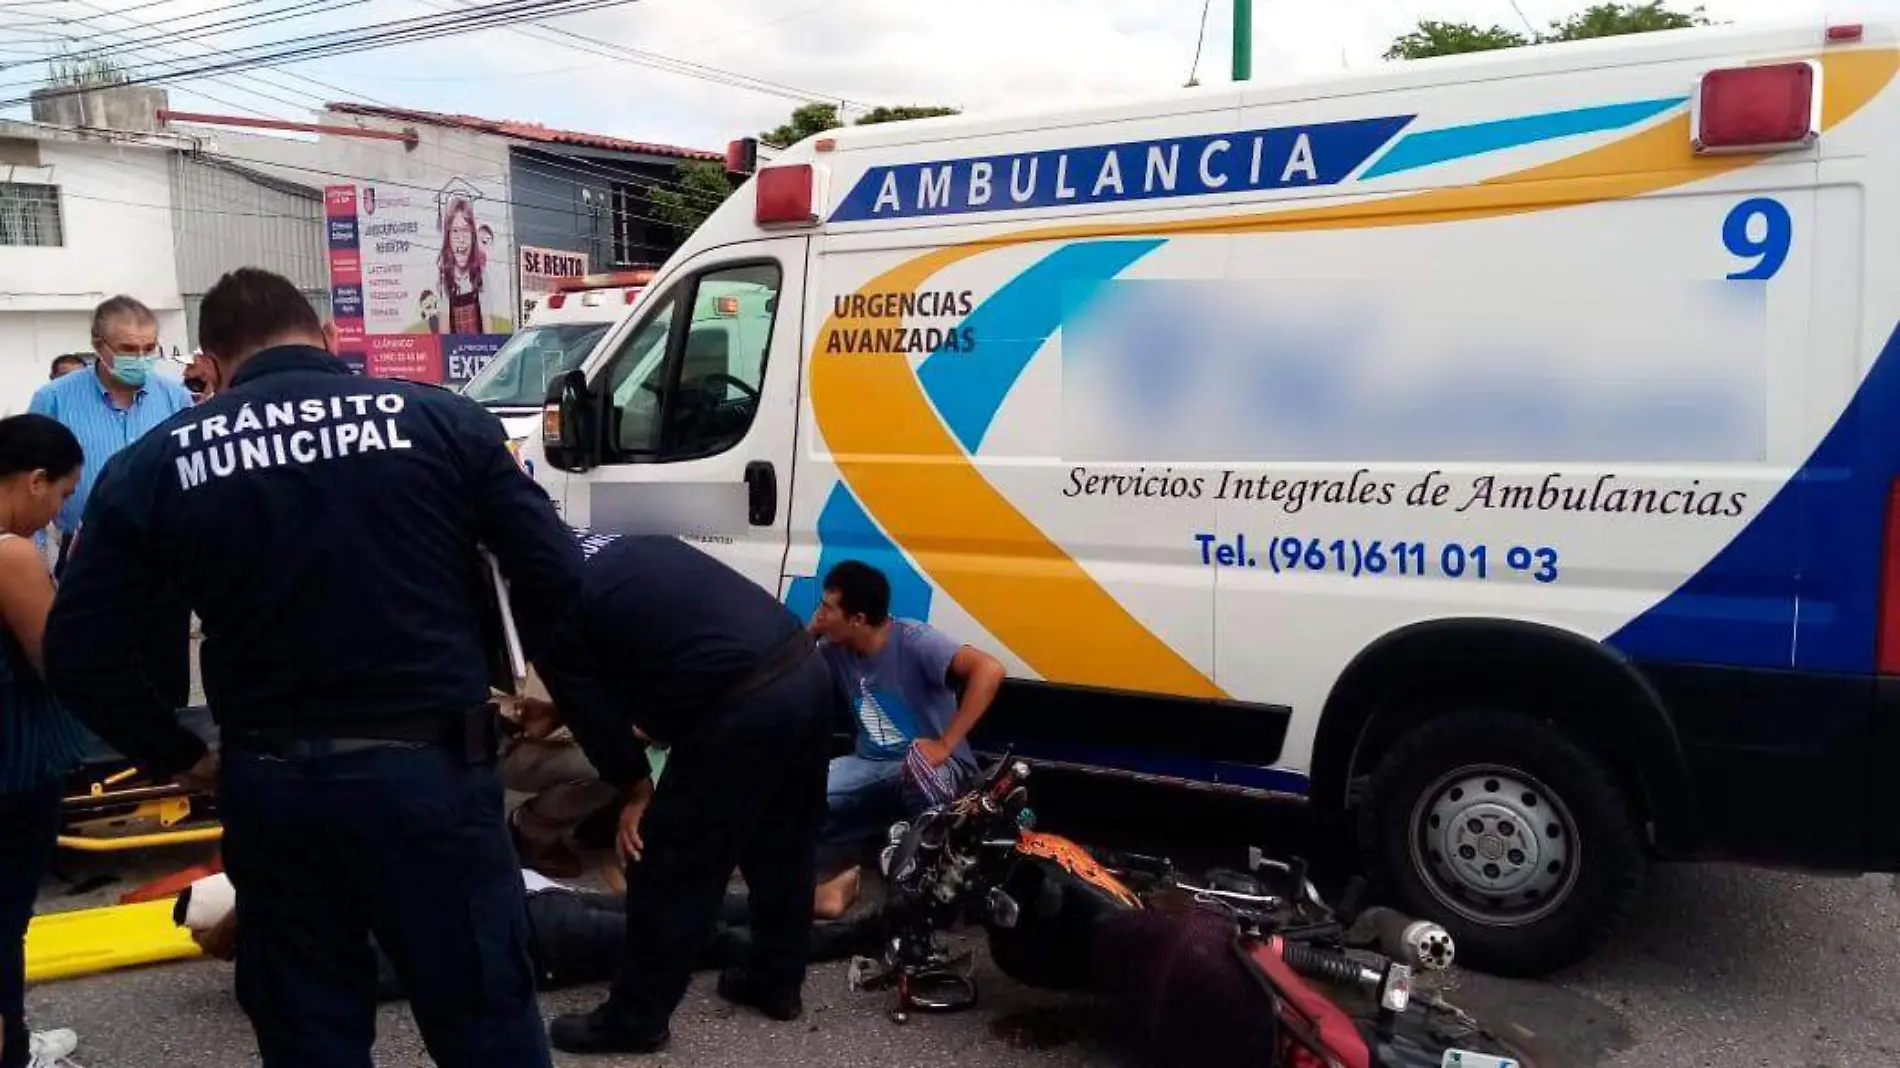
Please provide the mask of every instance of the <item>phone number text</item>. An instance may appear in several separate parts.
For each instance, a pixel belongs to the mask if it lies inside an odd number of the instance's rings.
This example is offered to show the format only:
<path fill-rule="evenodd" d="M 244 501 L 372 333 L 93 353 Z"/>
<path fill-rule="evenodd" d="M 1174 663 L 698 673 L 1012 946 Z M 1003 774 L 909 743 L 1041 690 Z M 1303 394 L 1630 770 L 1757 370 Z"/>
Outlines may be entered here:
<path fill-rule="evenodd" d="M 1211 533 L 1198 533 L 1193 536 L 1203 566 L 1271 569 L 1274 573 L 1330 573 L 1356 578 L 1368 576 L 1422 577 L 1481 580 L 1520 575 L 1539 583 L 1557 582 L 1561 573 L 1558 550 L 1548 546 L 1516 544 L 1495 546 L 1474 542 L 1304 537 L 1279 534 L 1262 541 L 1240 534 L 1227 538 Z"/>

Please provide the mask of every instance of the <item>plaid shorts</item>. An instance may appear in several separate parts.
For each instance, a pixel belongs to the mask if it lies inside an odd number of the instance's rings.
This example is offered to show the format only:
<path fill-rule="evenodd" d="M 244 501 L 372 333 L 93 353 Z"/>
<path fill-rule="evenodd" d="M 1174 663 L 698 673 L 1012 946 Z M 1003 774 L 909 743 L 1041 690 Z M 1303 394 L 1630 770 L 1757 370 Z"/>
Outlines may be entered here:
<path fill-rule="evenodd" d="M 906 753 L 903 764 L 907 799 L 914 809 L 934 808 L 949 803 L 959 794 L 960 778 L 955 760 L 947 761 L 940 767 L 932 768 L 916 746 L 912 745 Z"/>

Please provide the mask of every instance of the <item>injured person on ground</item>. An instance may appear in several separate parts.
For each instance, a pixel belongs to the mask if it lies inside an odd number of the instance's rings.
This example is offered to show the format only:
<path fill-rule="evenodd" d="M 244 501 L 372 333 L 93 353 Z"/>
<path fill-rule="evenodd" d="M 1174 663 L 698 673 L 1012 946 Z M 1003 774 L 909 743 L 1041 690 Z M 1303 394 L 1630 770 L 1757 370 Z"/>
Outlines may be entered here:
<path fill-rule="evenodd" d="M 504 719 L 501 766 L 504 784 L 510 795 L 509 832 L 523 866 L 553 879 L 576 879 L 592 868 L 615 894 L 625 892 L 625 873 L 615 845 L 622 806 L 619 789 L 603 781 L 558 714 L 532 670 L 523 694 L 516 696 L 497 695 Z M 862 890 L 860 872 L 854 868 L 816 887 L 812 915 L 819 920 L 843 919 Z M 664 774 L 666 749 L 650 745 L 645 748 L 656 786 Z"/>
<path fill-rule="evenodd" d="M 610 980 L 621 960 L 627 927 L 623 896 L 575 889 L 525 869 L 522 873 L 530 924 L 529 943 L 538 989 L 545 991 Z M 229 878 L 220 874 L 202 878 L 179 893 L 173 911 L 174 923 L 189 930 L 193 939 L 209 957 L 233 961 L 240 935 L 237 902 Z M 812 925 L 811 961 L 836 961 L 874 950 L 880 936 L 880 915 L 874 911 L 861 910 L 850 920 L 819 920 Z M 738 885 L 729 888 L 714 936 L 697 964 L 700 969 L 720 969 L 745 961 L 751 945 L 746 891 Z M 401 1000 L 404 996 L 402 981 L 386 955 L 376 950 L 379 1000 Z"/>

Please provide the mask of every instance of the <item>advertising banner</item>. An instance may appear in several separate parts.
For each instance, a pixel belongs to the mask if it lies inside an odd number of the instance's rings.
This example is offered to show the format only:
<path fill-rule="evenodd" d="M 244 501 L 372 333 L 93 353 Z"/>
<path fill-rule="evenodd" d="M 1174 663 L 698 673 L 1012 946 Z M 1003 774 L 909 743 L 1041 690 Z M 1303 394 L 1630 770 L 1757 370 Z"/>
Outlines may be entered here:
<path fill-rule="evenodd" d="M 533 310 L 547 294 L 553 291 L 555 280 L 588 274 L 590 257 L 584 253 L 528 246 L 522 246 L 519 250 L 518 264 L 519 288 L 521 302 L 520 321 L 525 323 Z"/>
<path fill-rule="evenodd" d="M 368 183 L 327 186 L 325 192 L 333 307 L 341 355 L 368 375 L 404 378 L 457 387 L 475 374 L 514 329 L 516 282 L 507 251 L 508 213 L 502 186 L 457 177 L 436 190 Z"/>

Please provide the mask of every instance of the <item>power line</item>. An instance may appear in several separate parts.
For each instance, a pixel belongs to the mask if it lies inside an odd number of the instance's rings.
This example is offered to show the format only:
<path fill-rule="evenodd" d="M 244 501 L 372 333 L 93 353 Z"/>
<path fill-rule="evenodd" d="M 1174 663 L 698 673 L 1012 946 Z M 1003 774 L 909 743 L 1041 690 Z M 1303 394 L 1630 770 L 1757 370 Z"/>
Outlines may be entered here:
<path fill-rule="evenodd" d="M 590 180 L 604 178 L 647 184 L 668 190 L 686 198 L 696 206 L 710 208 L 722 202 L 688 186 L 662 178 L 643 175 L 630 175 L 575 156 L 573 161 L 593 168 L 588 170 L 547 160 L 523 159 L 522 163 L 540 169 L 552 168 L 574 174 Z M 314 107 L 258 90 L 219 76 L 212 76 L 208 79 L 234 85 L 241 91 L 284 104 L 295 109 L 324 110 L 324 99 L 306 91 L 268 81 L 254 72 L 252 76 L 265 85 L 303 96 L 316 103 Z M 290 71 L 282 71 L 285 76 L 348 95 L 351 90 Z M 85 7 L 141 26 L 139 21 L 84 0 L 71 0 Z M 472 153 L 438 143 L 437 150 L 485 164 L 490 162 Z M 199 95 L 242 111 L 259 114 L 255 109 L 197 90 Z M 185 56 L 177 48 L 155 45 L 152 50 L 175 56 Z M 102 35 L 127 35 L 130 30 L 106 30 Z M 566 206 L 558 198 L 544 196 L 549 205 Z M 435 164 L 429 164 L 445 173 L 455 173 L 454 168 Z M 505 176 L 476 175 L 485 180 L 505 180 Z M 97 18 L 81 20 L 97 26 Z"/>
<path fill-rule="evenodd" d="M 141 84 L 208 75 L 390 47 L 395 45 L 507 26 L 550 14 L 572 14 L 621 6 L 636 0 L 504 0 L 464 11 L 460 16 L 395 20 L 357 29 L 308 35 L 282 42 L 234 49 L 238 53 L 253 53 L 224 61 L 130 78 L 120 84 Z M 74 95 L 88 90 L 84 86 L 55 90 L 46 95 Z M 30 96 L 0 100 L 0 108 L 29 102 Z"/>
<path fill-rule="evenodd" d="M 708 65 L 633 48 L 613 42 L 582 37 L 568 30 L 534 19 L 524 26 L 510 26 L 509 32 L 590 54 L 714 83 L 794 100 L 802 103 L 815 101 L 836 102 L 863 108 L 869 105 L 835 94 L 815 91 L 741 74 Z M 434 0 L 416 0 L 426 6 L 445 11 L 452 9 Z M 447 0 L 457 8 L 467 9 L 469 5 L 465 0 Z"/>
<path fill-rule="evenodd" d="M 1529 34 L 1534 38 L 1538 36 L 1538 32 L 1526 16 L 1520 5 L 1518 0 L 1506 0 L 1524 26 Z"/>
<path fill-rule="evenodd" d="M 240 46 L 231 51 L 238 54 L 278 49 L 282 56 L 294 56 L 313 49 L 340 47 L 352 43 L 360 45 L 387 37 L 392 39 L 440 26 L 421 26 L 427 19 L 406 19 L 376 24 L 355 30 L 333 31 L 305 35 L 267 44 Z M 471 14 L 470 23 L 490 18 L 500 9 L 521 6 L 522 0 L 510 0 L 506 3 L 491 4 Z M 367 2 L 367 0 L 304 0 L 293 7 L 303 8 L 327 3 L 335 10 Z M 132 84 L 207 72 L 170 70 L 162 73 L 131 79 Z M 220 65 L 218 69 L 238 69 L 257 64 L 261 57 L 252 55 Z M 175 32 L 158 34 L 120 47 L 143 47 L 147 44 L 178 36 Z M 538 0 L 524 6 L 535 7 L 593 0 Z M 197 40 L 223 32 L 215 30 L 183 37 L 177 40 Z M 111 48 L 88 53 L 97 56 L 109 55 L 117 50 Z M 7 83 L 0 88 L 17 88 L 26 83 Z M 226 24 L 245 20 L 223 20 Z M 282 21 L 278 18 L 263 21 Z"/>
<path fill-rule="evenodd" d="M 129 13 L 151 7 L 168 5 L 178 0 L 149 0 L 149 2 L 115 10 L 111 13 L 154 29 L 164 25 L 265 3 L 270 0 L 241 0 L 209 10 L 150 20 L 134 20 L 129 17 Z M 62 17 L 57 21 L 89 23 L 89 19 L 82 17 Z M 79 44 L 97 38 L 97 34 L 73 39 L 72 43 Z M 62 0 L 69 3 L 77 3 L 79 0 Z"/>
<path fill-rule="evenodd" d="M 830 99 L 829 94 L 819 94 L 804 90 L 742 75 L 682 60 L 675 60 L 671 58 L 607 43 L 585 42 L 584 46 L 565 40 L 558 36 L 546 36 L 550 33 L 558 35 L 567 33 L 567 31 L 536 26 L 544 30 L 543 34 L 529 34 L 557 44 L 598 55 L 603 55 L 612 60 L 623 61 L 630 61 L 675 73 L 704 78 L 724 84 L 761 91 L 773 92 L 777 95 L 786 96 L 802 101 L 813 98 Z M 709 203 L 708 196 L 679 183 L 657 178 L 648 178 L 644 180 L 663 188 L 669 188 L 684 195 L 694 198 L 701 204 Z M 286 76 L 323 87 L 348 96 L 362 94 L 290 71 L 283 71 Z M 301 105 L 270 93 L 265 93 L 241 85 L 237 86 L 242 91 L 295 108 Z M 813 12 L 829 4 L 822 3 L 790 15 L 750 28 L 757 29 Z M 168 80 L 192 76 L 192 71 L 169 70 L 162 74 L 139 80 Z M 147 46 L 143 42 L 154 40 L 158 38 L 136 39 L 114 46 L 114 50 L 123 51 Z M 254 75 L 261 84 L 267 85 L 300 95 L 311 95 L 289 87 L 263 79 L 260 75 Z M 113 14 L 137 25 L 139 21 L 125 16 L 120 12 L 114 12 L 86 2 L 85 6 L 106 14 Z M 214 36 L 223 31 L 213 31 L 177 38 L 178 41 L 193 40 Z M 254 114 L 256 110 L 222 100 L 209 94 L 201 94 L 209 98 Z M 127 30 L 115 30 L 100 34 L 95 34 L 94 38 L 110 35 L 115 36 L 130 36 Z M 466 4 L 457 4 L 462 9 L 460 13 L 464 15 L 479 11 L 480 7 L 472 8 Z M 349 3 L 362 2 L 362 0 L 346 0 L 345 4 L 333 6 L 331 10 Z M 627 0 L 616 0 L 615 3 L 602 4 L 598 6 L 613 6 Z M 175 49 L 165 48 L 168 54 L 179 55 Z M 573 173 L 582 173 L 591 178 L 595 174 L 576 170 Z M 79 19 L 90 24 L 97 24 L 93 19 Z M 206 26 L 193 27 L 193 31 L 206 30 Z M 595 168 L 601 173 L 612 174 L 603 168 Z M 323 103 L 318 97 L 309 96 L 319 104 Z M 321 0 L 306 0 L 305 6 Z M 199 76 L 211 78 L 217 77 L 207 73 Z M 260 63 L 259 66 L 273 66 L 276 64 L 266 64 Z M 613 49 L 613 52 L 606 52 L 601 49 Z M 289 9 L 276 9 L 278 13 Z M 240 20 L 223 20 L 228 23 Z M 85 0 L 73 0 L 83 4 Z M 448 10 L 432 4 L 440 10 Z M 857 103 L 845 99 L 845 103 Z M 575 38 L 579 42 L 585 39 Z M 149 47 L 160 47 L 154 44 Z"/>
<path fill-rule="evenodd" d="M 222 76 L 209 76 L 205 80 L 229 86 L 242 93 L 282 104 L 296 111 L 307 111 L 307 104 L 272 94 Z M 75 16 L 72 21 L 96 27 L 101 25 L 99 19 L 105 16 L 120 18 L 138 28 L 148 25 L 121 12 L 101 7 L 86 0 L 66 0 L 101 14 L 96 16 Z M 213 94 L 201 88 L 179 86 L 181 90 L 247 113 L 264 117 L 272 117 L 267 113 Z M 111 29 L 102 27 L 91 39 L 102 37 L 128 37 L 135 31 L 131 29 Z M 151 52 L 182 58 L 191 58 L 180 50 L 162 45 L 151 46 Z M 254 76 L 259 83 L 290 92 L 297 91 L 265 80 L 260 76 Z"/>
<path fill-rule="evenodd" d="M 365 4 L 370 0 L 301 0 L 290 6 L 256 14 L 226 19 L 202 25 L 158 32 L 122 45 L 83 50 L 82 56 L 89 58 L 106 58 L 129 48 L 154 47 L 166 41 L 180 42 L 201 40 L 207 37 L 330 13 Z M 158 24 L 140 23 L 154 30 Z"/>
<path fill-rule="evenodd" d="M 1187 84 L 1195 84 L 1198 79 L 1198 68 L 1201 58 L 1205 41 L 1207 21 L 1212 0 L 1203 0 L 1203 9 L 1201 13 L 1199 27 L 1193 59 Z"/>
<path fill-rule="evenodd" d="M 664 189 L 684 198 L 695 207 L 716 208 L 724 200 L 679 182 L 649 175 L 631 174 L 579 157 L 573 157 L 574 162 L 582 164 L 586 169 L 549 160 L 526 158 L 519 160 L 523 165 L 543 173 L 558 170 L 592 181 L 603 179 Z M 235 85 L 240 91 L 300 109 L 304 104 L 211 75 L 209 79 Z M 145 25 L 138 20 L 83 0 L 72 0 L 84 7 L 119 18 L 136 26 Z M 301 95 L 318 103 L 312 110 L 322 110 L 323 101 L 312 94 L 254 76 L 263 84 Z M 284 75 L 348 95 L 350 90 L 286 70 Z M 259 114 L 256 110 L 200 90 L 199 95 L 242 111 Z M 455 150 L 446 145 L 437 145 L 441 150 L 483 163 L 489 162 L 468 152 Z M 104 29 L 93 37 L 128 36 L 134 31 L 126 29 Z M 154 45 L 152 50 L 183 58 L 184 54 L 174 47 Z M 547 204 L 568 207 L 558 197 L 545 197 Z M 81 18 L 75 19 L 97 27 L 97 18 Z M 453 168 L 434 164 L 445 173 L 453 173 Z M 623 217 L 634 213 L 614 211 L 614 216 Z M 665 221 L 636 215 L 657 224 Z"/>

